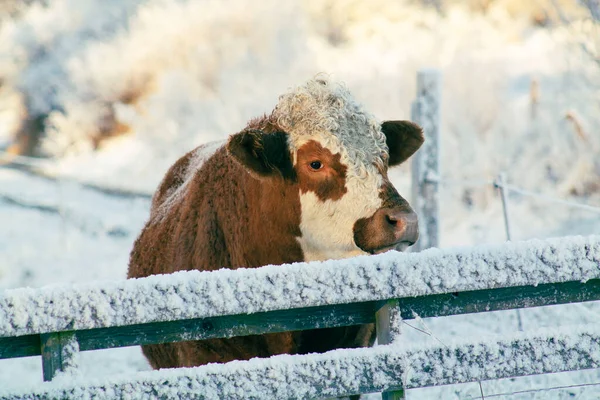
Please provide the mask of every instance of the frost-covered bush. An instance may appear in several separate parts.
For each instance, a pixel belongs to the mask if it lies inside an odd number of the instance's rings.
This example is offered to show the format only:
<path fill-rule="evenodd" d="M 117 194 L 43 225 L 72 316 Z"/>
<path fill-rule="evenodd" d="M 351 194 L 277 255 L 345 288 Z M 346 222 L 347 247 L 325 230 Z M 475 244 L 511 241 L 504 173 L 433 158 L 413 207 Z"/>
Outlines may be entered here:
<path fill-rule="evenodd" d="M 97 143 L 99 138 L 131 129 L 121 118 L 132 124 L 136 123 L 116 114 L 125 106 L 139 107 L 134 113 L 162 120 L 160 137 L 173 135 L 163 128 L 173 123 L 185 126 L 190 117 L 202 121 L 202 113 L 206 118 L 208 127 L 214 128 L 219 113 L 224 118 L 226 111 L 219 110 L 217 115 L 209 109 L 219 104 L 224 90 L 229 97 L 262 84 L 270 87 L 277 81 L 276 76 L 297 71 L 295 52 L 306 54 L 284 28 L 294 14 L 293 6 L 277 6 L 280 18 L 266 21 L 265 17 L 275 2 L 250 3 L 246 1 L 217 2 L 117 1 L 98 2 L 94 0 L 77 1 L 57 0 L 46 6 L 33 5 L 18 19 L 7 23 L 0 34 L 4 62 L 0 66 L 0 75 L 10 88 L 23 96 L 23 119 L 45 117 L 45 139 L 41 148 L 52 156 L 81 150 Z M 153 95 L 163 97 L 161 110 L 145 110 L 139 105 L 141 98 Z M 153 106 L 150 99 L 144 106 Z M 236 115 L 229 115 L 229 119 L 236 119 Z"/>
<path fill-rule="evenodd" d="M 504 0 L 489 1 L 484 9 L 475 9 L 472 2 L 441 1 L 442 10 L 416 1 L 361 0 L 265 2 L 242 0 L 217 1 L 157 0 L 138 1 L 54 0 L 46 5 L 34 3 L 0 25 L 0 109 L 0 147 L 3 137 L 31 135 L 41 128 L 41 152 L 58 158 L 61 172 L 104 183 L 151 191 L 174 160 L 198 144 L 234 133 L 249 119 L 271 109 L 281 92 L 323 71 L 344 82 L 369 109 L 382 119 L 409 118 L 410 104 L 415 94 L 415 73 L 420 67 L 440 67 L 444 78 L 442 150 L 443 174 L 455 178 L 492 178 L 505 169 L 511 182 L 531 189 L 564 196 L 599 196 L 600 160 L 600 67 L 581 47 L 582 42 L 592 47 L 594 36 L 588 33 L 584 10 L 562 1 L 527 3 Z M 444 203 L 453 226 L 465 217 L 462 211 L 485 213 L 498 204 L 492 187 L 470 189 L 450 187 Z M 537 24 L 519 16 L 540 11 L 568 14 L 570 25 Z M 396 177 L 397 184 L 407 192 L 406 166 Z M 127 133 L 120 141 L 105 138 Z"/>
<path fill-rule="evenodd" d="M 14 19 L 4 20 L 0 34 L 0 77 L 4 83 L 4 93 L 16 92 L 20 95 L 21 107 L 17 112 L 21 114 L 22 120 L 16 135 L 36 134 L 28 131 L 27 121 L 40 118 L 43 120 L 54 112 L 60 112 L 71 115 L 75 120 L 88 120 L 88 125 L 76 124 L 78 129 L 87 129 L 87 138 L 97 136 L 98 132 L 110 128 L 102 125 L 111 123 L 105 118 L 108 112 L 106 104 L 109 99 L 102 98 L 84 86 L 78 85 L 73 74 L 75 60 L 82 55 L 91 44 L 108 40 L 124 28 L 139 2 L 132 0 L 125 2 L 110 0 L 104 2 L 68 0 L 58 0 L 46 5 L 40 2 L 35 2 Z M 98 118 L 90 112 L 83 116 L 76 112 L 71 112 L 69 105 L 73 102 L 81 104 L 86 103 L 87 107 L 103 117 Z M 105 59 L 103 64 L 118 61 Z"/>

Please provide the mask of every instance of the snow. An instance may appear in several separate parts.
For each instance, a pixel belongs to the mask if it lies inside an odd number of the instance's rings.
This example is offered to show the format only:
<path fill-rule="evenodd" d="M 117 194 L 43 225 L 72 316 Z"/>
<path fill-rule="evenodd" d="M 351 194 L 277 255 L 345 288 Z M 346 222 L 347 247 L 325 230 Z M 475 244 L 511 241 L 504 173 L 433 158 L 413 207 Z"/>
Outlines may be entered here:
<path fill-rule="evenodd" d="M 49 112 L 43 150 L 54 158 L 43 161 L 43 170 L 67 178 L 55 182 L 0 168 L 0 289 L 122 279 L 126 275 L 128 253 L 149 212 L 149 200 L 109 196 L 73 182 L 78 181 L 152 194 L 169 166 L 187 151 L 240 130 L 249 119 L 273 108 L 279 94 L 323 71 L 345 82 L 357 99 L 380 119 L 407 119 L 415 93 L 415 71 L 432 66 L 443 70 L 441 178 L 489 181 L 505 170 L 511 185 L 593 205 L 600 206 L 600 113 L 600 68 L 580 48 L 599 49 L 598 25 L 570 14 L 573 25 L 563 26 L 555 20 L 547 28 L 528 23 L 519 7 L 540 7 L 543 15 L 556 13 L 550 2 L 491 2 L 487 13 L 467 9 L 466 2 L 443 2 L 444 14 L 407 2 L 336 0 L 274 2 L 222 1 L 126 1 L 62 0 L 26 2 L 7 0 L 0 7 L 19 8 L 18 14 L 0 13 L 0 149 L 10 144 L 11 137 L 27 117 L 26 105 L 35 113 Z M 521 309 L 519 321 L 514 311 L 424 319 L 416 325 L 446 343 L 458 337 L 476 338 L 493 333 L 508 335 L 522 326 L 524 330 L 599 321 L 599 302 Z M 499 243 L 505 240 L 500 200 L 492 186 L 441 184 L 441 247 Z M 514 240 L 600 233 L 599 216 L 525 196 L 509 194 Z M 80 353 L 80 370 L 83 376 L 125 375 L 150 368 L 137 347 Z M 599 382 L 599 370 L 482 383 L 486 394 Z M 0 361 L 0 386 L 38 384 L 41 380 L 39 357 Z M 462 399 L 480 397 L 477 383 L 413 390 L 417 399 Z M 95 152 L 89 140 L 111 116 L 129 127 L 129 135 L 107 141 Z M 519 394 L 510 398 L 596 399 L 597 387 Z M 407 166 L 389 174 L 404 197 L 411 191 Z M 438 342 L 431 336 L 405 326 L 401 340 L 407 343 Z M 571 12 L 565 2 L 558 2 L 565 13 Z M 530 93 L 537 84 L 537 102 Z M 38 204 L 60 212 L 45 211 Z"/>
<path fill-rule="evenodd" d="M 558 329 L 546 329 L 528 333 L 519 333 L 505 336 L 462 339 L 446 345 L 432 345 L 414 344 L 406 346 L 389 345 L 366 349 L 335 350 L 327 353 L 298 356 L 281 355 L 269 358 L 210 365 L 193 368 L 168 369 L 103 379 L 74 377 L 36 386 L 26 391 L 0 390 L 0 397 L 8 399 L 73 398 L 92 398 L 101 399 L 118 398 L 141 399 L 145 398 L 178 399 L 183 397 L 193 399 L 259 399 L 272 398 L 305 399 L 373 392 L 396 388 L 400 382 L 408 389 L 434 385 L 469 382 L 518 376 L 600 367 L 600 325 L 584 325 Z"/>
<path fill-rule="evenodd" d="M 158 204 L 155 212 L 157 216 L 157 221 L 162 219 L 167 215 L 171 208 L 183 200 L 188 191 L 188 187 L 194 178 L 196 173 L 201 169 L 205 161 L 206 161 L 222 147 L 225 145 L 225 141 L 216 141 L 214 142 L 210 142 L 195 149 L 190 158 L 188 166 L 186 167 L 181 176 L 182 184 L 172 191 L 167 193 L 162 203 Z"/>
<path fill-rule="evenodd" d="M 49 286 L 37 289 L 27 288 L 11 289 L 0 292 L 0 336 L 13 336 L 75 329 L 75 330 L 127 325 L 181 319 L 201 318 L 326 305 L 390 299 L 491 288 L 532 285 L 555 282 L 584 281 L 600 278 L 600 236 L 564 238 L 446 250 L 432 249 L 418 253 L 406 254 L 393 251 L 378 256 L 364 256 L 351 259 L 264 267 L 253 269 L 222 270 L 211 272 L 187 271 L 124 281 Z"/>

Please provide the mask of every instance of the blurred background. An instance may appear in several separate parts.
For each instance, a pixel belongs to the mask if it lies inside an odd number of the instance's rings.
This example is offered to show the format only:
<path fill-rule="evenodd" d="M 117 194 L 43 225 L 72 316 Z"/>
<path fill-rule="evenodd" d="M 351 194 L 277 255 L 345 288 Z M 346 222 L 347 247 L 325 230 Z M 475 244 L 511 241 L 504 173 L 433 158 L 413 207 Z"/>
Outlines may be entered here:
<path fill-rule="evenodd" d="M 416 72 L 425 67 L 440 69 L 443 78 L 441 144 L 441 247 L 504 242 L 506 238 L 500 198 L 492 183 L 499 173 L 505 173 L 510 184 L 527 192 L 509 194 L 513 240 L 600 233 L 600 0 L 309 0 L 303 1 L 197 0 L 0 0 L 0 289 L 83 281 L 124 279 L 131 246 L 148 215 L 151 194 L 170 165 L 183 154 L 202 143 L 237 133 L 250 118 L 271 111 L 281 93 L 321 72 L 346 83 L 357 99 L 380 119 L 410 119 L 410 104 L 416 98 Z M 445 341 L 461 335 L 501 334 L 521 329 L 599 321 L 600 305 L 592 303 L 524 310 L 518 325 L 515 311 L 425 320 L 429 330 Z M 596 398 L 600 386 L 539 390 L 600 382 L 598 370 L 482 383 L 486 395 L 501 398 Z M 97 376 L 150 369 L 138 348 L 84 353 L 82 374 Z M 38 358 L 0 361 L 0 385 L 34 384 L 42 379 Z M 416 398 L 476 398 L 481 395 L 479 385 L 471 384 L 414 391 Z M 410 197 L 410 166 L 409 162 L 391 175 L 401 194 Z M 432 336 L 408 329 L 407 341 L 432 341 Z M 522 390 L 533 390 L 523 394 L 499 395 Z"/>

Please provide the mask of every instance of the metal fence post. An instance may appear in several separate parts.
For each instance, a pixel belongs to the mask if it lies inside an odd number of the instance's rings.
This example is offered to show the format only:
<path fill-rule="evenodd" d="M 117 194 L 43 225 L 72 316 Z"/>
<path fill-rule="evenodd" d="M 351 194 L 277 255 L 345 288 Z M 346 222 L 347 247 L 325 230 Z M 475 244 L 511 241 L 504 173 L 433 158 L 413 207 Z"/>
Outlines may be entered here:
<path fill-rule="evenodd" d="M 435 69 L 425 69 L 419 71 L 417 75 L 417 96 L 412 105 L 411 116 L 412 120 L 423 128 L 425 141 L 421 148 L 413 157 L 412 170 L 412 205 L 419 219 L 420 238 L 413 247 L 413 251 L 420 251 L 432 247 L 439 247 L 439 202 L 440 140 L 441 110 L 441 86 L 442 76 L 440 71 Z"/>
<path fill-rule="evenodd" d="M 74 332 L 55 332 L 57 333 L 40 334 L 43 375 L 44 381 L 51 381 L 55 377 L 57 373 L 77 366 L 77 358 L 79 351 L 79 345 L 76 336 Z"/>
<path fill-rule="evenodd" d="M 398 300 L 390 300 L 381 306 L 381 307 L 376 314 L 376 321 L 377 341 L 379 345 L 390 345 L 400 333 L 400 327 L 402 320 L 401 313 Z M 382 400 L 401 400 L 406 399 L 406 392 L 402 389 L 397 389 L 388 391 L 382 393 Z M 401 382 L 398 386 L 402 386 Z"/>
<path fill-rule="evenodd" d="M 500 173 L 497 177 L 496 181 L 494 185 L 498 189 L 500 193 L 502 203 L 505 226 L 506 240 L 511 241 L 512 239 L 512 234 L 509 213 L 508 199 L 507 195 L 508 189 L 505 187 L 506 183 L 506 173 Z"/>
<path fill-rule="evenodd" d="M 508 196 L 508 192 L 506 174 L 503 172 L 498 175 L 494 185 L 499 191 L 500 193 L 502 203 L 506 237 L 507 241 L 512 241 L 512 233 L 510 219 Z M 523 331 L 523 319 L 520 310 L 516 309 L 517 324 L 519 331 Z"/>

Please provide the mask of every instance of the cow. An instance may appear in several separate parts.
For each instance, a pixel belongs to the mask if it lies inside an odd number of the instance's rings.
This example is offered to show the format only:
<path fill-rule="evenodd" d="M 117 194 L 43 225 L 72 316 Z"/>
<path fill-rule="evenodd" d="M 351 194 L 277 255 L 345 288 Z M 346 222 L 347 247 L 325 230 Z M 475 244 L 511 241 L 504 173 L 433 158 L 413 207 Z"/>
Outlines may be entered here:
<path fill-rule="evenodd" d="M 327 77 L 318 76 L 282 95 L 271 113 L 250 121 L 245 128 L 225 141 L 202 145 L 182 157 L 170 168 L 152 199 L 150 217 L 131 250 L 128 278 L 196 269 L 206 271 L 221 269 L 252 268 L 267 265 L 342 258 L 383 252 L 393 249 L 404 250 L 418 239 L 417 216 L 405 199 L 401 197 L 388 178 L 388 168 L 404 163 L 424 142 L 421 128 L 410 121 L 378 121 L 353 98 L 346 86 Z M 187 367 L 282 354 L 301 354 L 373 345 L 374 325 L 367 325 L 143 346 L 143 351 L 153 368 Z"/>

